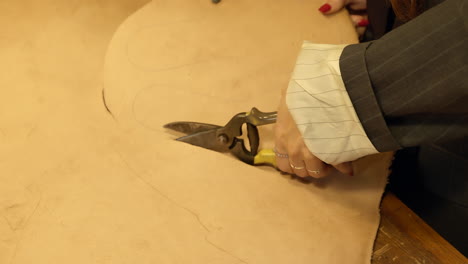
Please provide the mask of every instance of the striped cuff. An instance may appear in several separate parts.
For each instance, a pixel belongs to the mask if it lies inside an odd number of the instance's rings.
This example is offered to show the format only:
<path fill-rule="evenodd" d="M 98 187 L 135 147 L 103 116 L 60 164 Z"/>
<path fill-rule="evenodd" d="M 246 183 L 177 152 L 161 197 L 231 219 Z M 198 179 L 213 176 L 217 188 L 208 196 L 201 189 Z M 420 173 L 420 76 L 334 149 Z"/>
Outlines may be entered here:
<path fill-rule="evenodd" d="M 329 164 L 333 165 L 354 160 L 367 155 L 378 153 L 367 136 L 354 109 L 341 77 L 339 62 L 340 56 L 346 45 L 337 45 L 315 44 L 304 42 L 288 87 L 286 98 L 288 108 L 300 131 L 308 148 L 316 157 Z"/>

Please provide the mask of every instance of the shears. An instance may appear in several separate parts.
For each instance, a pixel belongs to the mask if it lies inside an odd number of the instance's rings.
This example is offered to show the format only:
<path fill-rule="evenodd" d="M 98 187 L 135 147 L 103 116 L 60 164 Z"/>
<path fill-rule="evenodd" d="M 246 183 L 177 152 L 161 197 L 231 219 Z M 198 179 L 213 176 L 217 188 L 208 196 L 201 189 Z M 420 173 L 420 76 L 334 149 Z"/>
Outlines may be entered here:
<path fill-rule="evenodd" d="M 219 152 L 229 152 L 242 161 L 251 165 L 268 165 L 276 167 L 276 158 L 274 150 L 270 149 L 263 149 L 259 151 L 260 140 L 257 126 L 260 126 L 275 123 L 277 118 L 277 112 L 263 112 L 254 107 L 248 112 L 244 112 L 234 115 L 231 119 L 225 126 L 221 126 L 210 124 L 194 122 L 174 122 L 164 125 L 165 128 L 186 134 L 187 135 L 176 139 L 176 140 Z M 244 139 L 240 138 L 243 134 L 242 126 L 245 124 L 247 128 L 247 137 L 249 141 L 250 150 L 247 149 Z"/>

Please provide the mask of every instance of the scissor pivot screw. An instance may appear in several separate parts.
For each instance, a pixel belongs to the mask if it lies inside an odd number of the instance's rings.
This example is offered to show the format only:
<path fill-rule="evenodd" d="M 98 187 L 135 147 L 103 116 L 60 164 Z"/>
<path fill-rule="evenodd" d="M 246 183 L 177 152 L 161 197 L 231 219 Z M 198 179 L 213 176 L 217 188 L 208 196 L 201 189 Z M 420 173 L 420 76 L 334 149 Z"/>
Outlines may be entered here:
<path fill-rule="evenodd" d="M 212 3 L 217 4 L 222 1 L 220 0 L 212 0 Z"/>
<path fill-rule="evenodd" d="M 227 144 L 229 140 L 228 136 L 226 134 L 222 134 L 217 137 L 218 142 L 222 143 L 223 144 Z"/>

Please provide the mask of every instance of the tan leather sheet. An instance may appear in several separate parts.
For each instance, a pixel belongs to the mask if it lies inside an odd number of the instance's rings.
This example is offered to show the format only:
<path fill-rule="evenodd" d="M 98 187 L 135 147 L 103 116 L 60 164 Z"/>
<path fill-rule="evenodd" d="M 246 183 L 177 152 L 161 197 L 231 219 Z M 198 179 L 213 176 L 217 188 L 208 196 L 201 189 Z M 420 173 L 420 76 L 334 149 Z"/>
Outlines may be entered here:
<path fill-rule="evenodd" d="M 306 185 L 280 174 L 272 168 L 248 166 L 232 157 L 173 141 L 176 136 L 161 128 L 165 122 L 184 119 L 224 124 L 231 115 L 255 106 L 265 110 L 275 110 L 280 90 L 286 86 L 302 39 L 326 43 L 346 43 L 355 41 L 353 30 L 345 14 L 326 19 L 315 11 L 318 1 L 266 1 L 226 0 L 216 7 L 210 1 L 192 0 L 153 1 L 124 22 L 112 39 L 106 56 L 103 86 L 101 81 L 104 56 L 110 37 L 119 24 L 145 1 L 22 1 L 8 1 L 0 3 L 0 21 L 9 26 L 1 29 L 0 66 L 2 94 L 0 103 L 0 263 L 318 263 L 369 263 L 379 219 L 378 207 L 386 178 L 390 154 L 376 155 L 356 162 L 354 178 L 336 174 L 329 178 Z M 272 146 L 272 126 L 262 130 L 263 146 Z M 112 115 L 104 107 L 101 91 L 104 86 L 107 106 Z"/>

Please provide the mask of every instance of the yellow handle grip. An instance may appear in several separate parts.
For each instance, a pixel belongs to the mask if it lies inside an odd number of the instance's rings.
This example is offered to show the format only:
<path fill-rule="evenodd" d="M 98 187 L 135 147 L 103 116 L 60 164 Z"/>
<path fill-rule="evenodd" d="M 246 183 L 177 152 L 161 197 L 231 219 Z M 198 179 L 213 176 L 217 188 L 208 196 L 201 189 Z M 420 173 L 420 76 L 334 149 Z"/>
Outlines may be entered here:
<path fill-rule="evenodd" d="M 270 165 L 274 167 L 276 167 L 276 156 L 274 150 L 270 149 L 264 149 L 260 151 L 259 151 L 257 155 L 254 158 L 254 165 Z"/>

